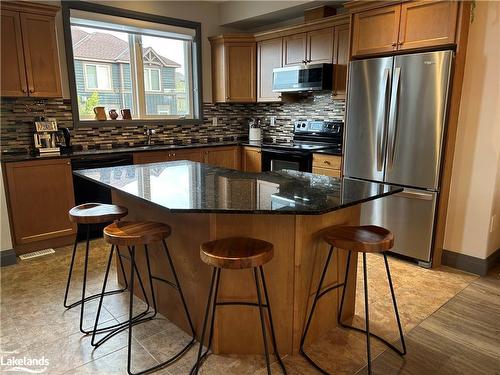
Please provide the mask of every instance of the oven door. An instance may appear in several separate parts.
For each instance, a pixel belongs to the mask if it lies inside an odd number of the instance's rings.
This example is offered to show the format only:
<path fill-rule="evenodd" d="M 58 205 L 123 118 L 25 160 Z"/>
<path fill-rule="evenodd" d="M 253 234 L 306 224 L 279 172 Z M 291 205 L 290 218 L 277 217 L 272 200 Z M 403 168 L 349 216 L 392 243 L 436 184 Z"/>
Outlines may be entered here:
<path fill-rule="evenodd" d="M 312 154 L 308 153 L 286 150 L 264 149 L 262 151 L 262 171 L 277 171 L 285 169 L 307 172 L 312 172 Z"/>

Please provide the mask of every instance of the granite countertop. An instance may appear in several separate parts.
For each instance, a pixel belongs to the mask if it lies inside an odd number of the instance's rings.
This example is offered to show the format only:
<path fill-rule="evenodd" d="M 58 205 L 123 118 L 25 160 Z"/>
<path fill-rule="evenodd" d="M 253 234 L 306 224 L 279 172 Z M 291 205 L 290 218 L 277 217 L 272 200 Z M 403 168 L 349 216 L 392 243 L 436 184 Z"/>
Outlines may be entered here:
<path fill-rule="evenodd" d="M 399 192 L 404 189 L 378 183 L 368 182 L 345 178 L 335 178 L 294 171 L 250 173 L 215 167 L 206 164 L 188 161 L 174 161 L 157 163 L 92 169 L 75 171 L 75 175 L 146 201 L 174 212 L 183 213 L 191 212 L 210 213 L 294 214 L 303 215 L 319 215 Z"/>
<path fill-rule="evenodd" d="M 100 155 L 126 153 L 155 151 L 184 149 L 206 147 L 234 146 L 242 143 L 238 141 L 223 141 L 221 142 L 203 143 L 181 144 L 159 144 L 123 147 L 99 149 L 84 150 L 52 155 L 46 155 L 42 156 L 38 155 L 33 155 L 26 153 L 9 154 L 3 153 L 1 156 L 1 162 L 10 162 L 36 160 L 42 160 L 58 158 L 74 158 L 82 156 Z"/>

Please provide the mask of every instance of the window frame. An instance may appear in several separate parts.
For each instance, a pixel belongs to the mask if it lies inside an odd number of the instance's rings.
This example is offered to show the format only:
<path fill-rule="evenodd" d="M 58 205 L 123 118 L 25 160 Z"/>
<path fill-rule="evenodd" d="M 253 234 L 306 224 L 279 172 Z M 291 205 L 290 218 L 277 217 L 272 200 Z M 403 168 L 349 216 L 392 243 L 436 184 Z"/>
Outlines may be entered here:
<path fill-rule="evenodd" d="M 150 84 L 150 88 L 149 91 L 146 87 L 146 80 L 144 83 L 144 89 L 145 93 L 151 93 L 155 94 L 163 92 L 162 91 L 162 81 L 161 67 L 144 67 L 143 69 L 144 71 L 148 70 L 148 76 Z M 158 71 L 158 79 L 159 89 L 154 91 L 151 87 L 151 71 L 154 71 L 152 70 Z"/>
<path fill-rule="evenodd" d="M 86 62 L 83 60 L 79 60 L 82 61 L 84 74 L 84 88 L 86 92 L 96 92 L 94 91 L 101 92 L 113 92 L 113 87 L 112 68 L 111 64 L 94 62 L 89 60 Z M 97 68 L 98 66 L 107 68 L 108 74 L 109 89 L 98 88 L 99 84 L 97 74 Z M 96 66 L 96 76 L 97 88 L 91 88 L 88 86 L 87 77 L 88 77 L 87 68 L 89 66 Z"/>
<path fill-rule="evenodd" d="M 122 9 L 98 4 L 76 1 L 62 1 L 62 13 L 65 45 L 68 70 L 74 127 L 97 128 L 128 126 L 159 125 L 168 125 L 203 124 L 203 97 L 202 74 L 202 46 L 201 23 L 197 22 Z M 192 42 L 192 48 L 188 48 L 190 60 L 188 62 L 192 68 L 190 74 L 192 82 L 190 87 L 192 100 L 188 105 L 192 110 L 192 119 L 181 115 L 177 117 L 168 118 L 145 114 L 143 119 L 122 120 L 114 121 L 81 120 L 79 115 L 78 96 L 74 66 L 74 58 L 71 31 L 71 23 L 70 18 L 72 9 L 151 22 L 192 29 L 196 32 Z M 144 94 L 146 94 L 144 82 L 138 82 L 144 89 Z M 160 73 L 160 93 L 162 86 Z M 141 97 L 146 95 L 137 95 Z"/>

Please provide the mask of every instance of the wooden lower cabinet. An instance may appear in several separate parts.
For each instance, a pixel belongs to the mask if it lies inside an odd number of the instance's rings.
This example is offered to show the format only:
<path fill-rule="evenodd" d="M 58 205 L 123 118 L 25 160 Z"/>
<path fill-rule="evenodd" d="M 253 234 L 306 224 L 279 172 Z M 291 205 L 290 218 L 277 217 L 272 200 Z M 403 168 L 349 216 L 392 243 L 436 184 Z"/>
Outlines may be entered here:
<path fill-rule="evenodd" d="M 312 173 L 322 175 L 333 177 L 341 177 L 342 173 L 341 174 L 342 162 L 342 157 L 337 155 L 319 154 L 313 154 L 313 162 Z"/>
<path fill-rule="evenodd" d="M 262 167 L 261 166 L 261 152 L 260 148 L 254 147 L 242 147 L 242 170 L 246 172 L 261 172 Z"/>
<path fill-rule="evenodd" d="M 47 247 L 47 240 L 74 235 L 77 227 L 69 221 L 68 211 L 75 205 L 71 164 L 69 158 L 5 163 L 5 173 L 11 230 L 15 249 L 18 254 Z M 17 250 L 25 245 L 45 241 L 44 246 L 37 249 L 35 245 L 28 250 Z"/>
<path fill-rule="evenodd" d="M 203 149 L 204 153 L 204 162 L 211 165 L 224 168 L 236 169 L 239 170 L 241 165 L 240 160 L 240 150 L 239 146 L 231 146 L 227 147 L 216 147 L 207 149 Z"/>
<path fill-rule="evenodd" d="M 168 151 L 155 151 L 135 153 L 133 154 L 133 158 L 134 164 L 138 164 L 153 163 L 169 161 L 182 160 L 188 160 L 198 162 L 203 162 L 203 152 L 199 149 L 180 149 L 182 150 Z"/>

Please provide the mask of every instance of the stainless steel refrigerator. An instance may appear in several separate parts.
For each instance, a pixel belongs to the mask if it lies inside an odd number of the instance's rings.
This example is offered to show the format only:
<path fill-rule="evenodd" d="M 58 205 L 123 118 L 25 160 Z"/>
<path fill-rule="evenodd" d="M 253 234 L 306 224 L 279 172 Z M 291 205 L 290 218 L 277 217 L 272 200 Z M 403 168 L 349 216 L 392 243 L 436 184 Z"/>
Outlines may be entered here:
<path fill-rule="evenodd" d="M 448 96 L 453 55 L 452 50 L 352 61 L 349 68 L 349 80 L 345 136 L 344 175 L 353 178 L 387 183 L 404 187 L 404 192 L 367 203 L 362 206 L 362 223 L 380 225 L 390 229 L 395 234 L 395 244 L 392 251 L 415 259 L 425 266 L 431 264 L 435 216 L 439 190 L 439 182 L 447 109 Z"/>

